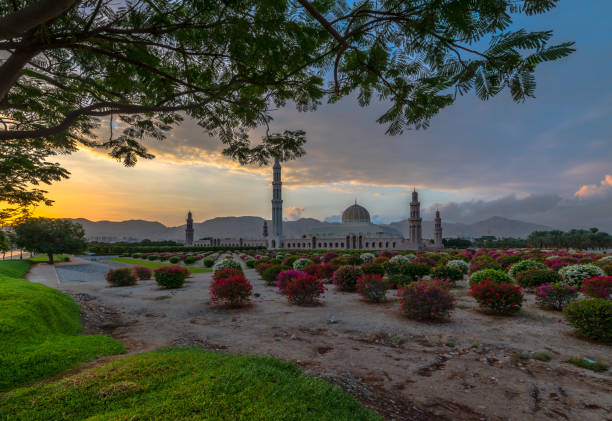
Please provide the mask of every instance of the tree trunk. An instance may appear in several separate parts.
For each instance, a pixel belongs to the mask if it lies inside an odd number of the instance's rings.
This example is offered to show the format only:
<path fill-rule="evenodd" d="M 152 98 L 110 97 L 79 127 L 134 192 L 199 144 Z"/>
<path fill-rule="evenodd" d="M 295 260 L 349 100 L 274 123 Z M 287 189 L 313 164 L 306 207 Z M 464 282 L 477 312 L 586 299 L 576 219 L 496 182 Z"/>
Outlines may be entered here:
<path fill-rule="evenodd" d="M 48 253 L 49 262 L 47 262 L 51 265 L 55 264 L 54 263 L 54 258 L 53 253 Z"/>

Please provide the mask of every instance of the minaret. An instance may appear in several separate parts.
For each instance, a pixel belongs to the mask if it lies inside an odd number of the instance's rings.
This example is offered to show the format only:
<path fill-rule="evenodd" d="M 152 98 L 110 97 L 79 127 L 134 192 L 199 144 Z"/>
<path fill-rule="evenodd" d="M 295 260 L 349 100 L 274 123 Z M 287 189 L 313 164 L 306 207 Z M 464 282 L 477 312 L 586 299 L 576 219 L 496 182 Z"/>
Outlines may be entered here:
<path fill-rule="evenodd" d="M 434 247 L 438 249 L 443 248 L 442 231 L 442 224 L 439 210 L 437 208 L 434 221 Z"/>
<path fill-rule="evenodd" d="M 193 220 L 191 211 L 189 211 L 187 215 L 186 234 L 186 236 L 185 245 L 189 245 L 189 246 L 193 244 L 194 234 Z"/>
<path fill-rule="evenodd" d="M 273 169 L 273 181 L 272 183 L 273 187 L 272 210 L 272 236 L 269 242 L 269 248 L 283 248 L 282 215 L 282 197 L 281 193 L 282 189 L 281 174 L 281 166 L 278 157 L 275 157 Z"/>
<path fill-rule="evenodd" d="M 413 246 L 417 248 L 422 248 L 422 220 L 420 216 L 420 203 L 418 200 L 418 194 L 415 188 L 412 194 L 412 200 L 410 203 L 410 209 L 409 228 L 410 240 Z"/>

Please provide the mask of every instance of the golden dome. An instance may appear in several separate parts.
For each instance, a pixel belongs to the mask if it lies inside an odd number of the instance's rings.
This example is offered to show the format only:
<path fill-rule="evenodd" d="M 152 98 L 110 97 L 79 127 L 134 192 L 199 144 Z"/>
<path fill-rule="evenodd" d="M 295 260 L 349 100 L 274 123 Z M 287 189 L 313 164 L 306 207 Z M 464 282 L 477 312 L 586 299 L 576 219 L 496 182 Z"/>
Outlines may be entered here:
<path fill-rule="evenodd" d="M 370 223 L 370 215 L 368 211 L 363 207 L 356 203 L 350 206 L 343 212 L 342 217 L 342 224 L 351 223 Z"/>

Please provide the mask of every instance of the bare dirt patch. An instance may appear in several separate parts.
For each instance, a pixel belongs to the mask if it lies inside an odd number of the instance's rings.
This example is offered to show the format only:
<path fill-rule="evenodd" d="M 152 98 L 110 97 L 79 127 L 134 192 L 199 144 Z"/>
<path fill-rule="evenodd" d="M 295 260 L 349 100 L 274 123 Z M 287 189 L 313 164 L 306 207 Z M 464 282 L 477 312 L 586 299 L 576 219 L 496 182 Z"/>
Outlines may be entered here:
<path fill-rule="evenodd" d="M 168 346 L 198 346 L 222 352 L 269 355 L 295 362 L 308 373 L 336 383 L 388 419 L 405 420 L 559 420 L 612 420 L 612 377 L 610 372 L 596 373 L 564 363 L 565 358 L 583 356 L 611 364 L 611 347 L 582 340 L 574 336 L 570 327 L 559 321 L 561 314 L 539 310 L 530 295 L 522 311 L 513 317 L 494 317 L 478 311 L 463 282 L 456 289 L 459 305 L 449 323 L 420 323 L 404 318 L 395 302 L 373 305 L 364 303 L 357 294 L 336 292 L 330 285 L 322 306 L 312 307 L 291 306 L 271 287 L 267 287 L 252 269 L 245 273 L 254 286 L 253 304 L 245 309 L 224 309 L 211 304 L 208 291 L 212 274 L 195 274 L 184 288 L 171 291 L 157 288 L 153 281 L 144 281 L 133 287 L 109 288 L 102 283 L 84 282 L 61 285 L 61 289 L 72 294 L 83 308 L 85 324 L 89 332 L 109 334 L 123 341 L 131 352 L 142 352 Z M 553 358 L 547 362 L 530 358 L 535 352 L 546 352 Z"/>

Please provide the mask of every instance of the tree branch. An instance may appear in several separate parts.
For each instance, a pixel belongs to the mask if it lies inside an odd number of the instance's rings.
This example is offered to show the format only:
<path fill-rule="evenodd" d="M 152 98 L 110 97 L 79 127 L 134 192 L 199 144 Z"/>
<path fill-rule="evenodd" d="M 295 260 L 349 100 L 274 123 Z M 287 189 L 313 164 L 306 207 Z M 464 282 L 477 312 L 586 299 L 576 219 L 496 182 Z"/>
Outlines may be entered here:
<path fill-rule="evenodd" d="M 19 37 L 34 28 L 58 17 L 71 8 L 78 0 L 39 0 L 39 1 L 6 16 L 0 17 L 0 39 L 4 40 Z"/>

